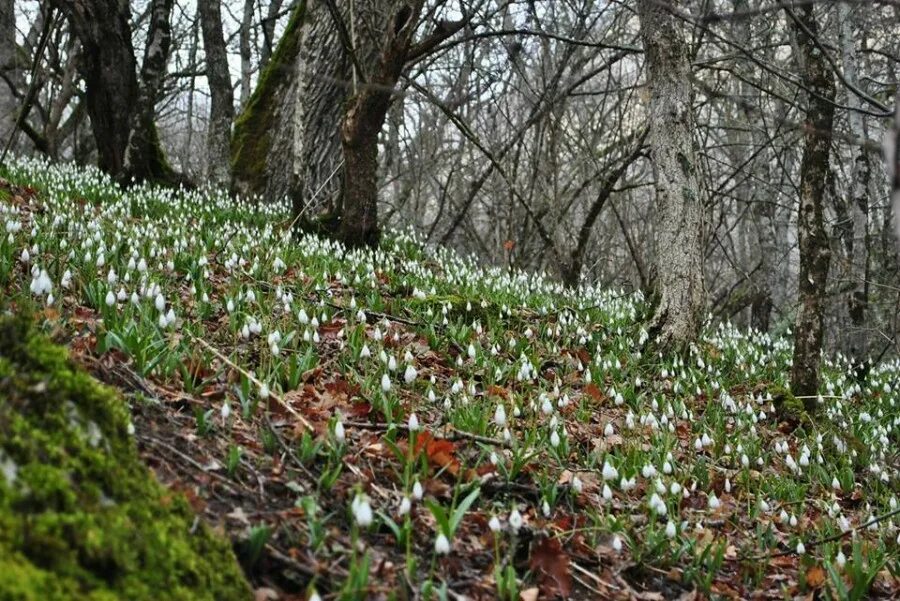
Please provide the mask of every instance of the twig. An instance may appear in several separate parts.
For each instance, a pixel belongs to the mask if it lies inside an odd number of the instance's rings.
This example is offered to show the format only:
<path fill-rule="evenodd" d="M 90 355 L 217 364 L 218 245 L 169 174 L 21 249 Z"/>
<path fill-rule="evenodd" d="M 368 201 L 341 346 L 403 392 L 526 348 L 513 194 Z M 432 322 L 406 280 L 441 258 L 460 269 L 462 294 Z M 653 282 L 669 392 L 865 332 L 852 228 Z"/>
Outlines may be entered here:
<path fill-rule="evenodd" d="M 451 441 L 466 439 L 491 445 L 500 446 L 506 446 L 505 442 L 501 440 L 464 431 L 451 426 L 448 432 L 438 438 Z M 398 423 L 390 424 L 383 423 L 383 424 L 364 422 L 358 422 L 344 421 L 344 426 L 379 431 L 387 431 L 391 429 L 396 429 L 408 433 L 409 429 L 407 425 Z"/>
<path fill-rule="evenodd" d="M 258 387 L 263 387 L 263 382 L 238 365 L 205 340 L 195 335 L 186 329 L 185 332 L 190 338 L 199 343 L 228 365 L 246 377 Z M 290 405 L 286 403 L 282 397 L 270 390 L 270 397 L 274 399 L 289 413 L 294 417 L 309 431 L 315 431 L 313 425 Z"/>
<path fill-rule="evenodd" d="M 831 536 L 809 542 L 804 545 L 807 549 L 811 549 L 822 544 L 839 540 L 858 531 L 879 523 L 900 513 L 900 507 L 889 512 L 876 517 L 865 523 Z M 797 550 L 788 550 L 770 554 L 766 554 L 749 557 L 740 558 L 754 561 L 765 560 L 795 554 Z"/>

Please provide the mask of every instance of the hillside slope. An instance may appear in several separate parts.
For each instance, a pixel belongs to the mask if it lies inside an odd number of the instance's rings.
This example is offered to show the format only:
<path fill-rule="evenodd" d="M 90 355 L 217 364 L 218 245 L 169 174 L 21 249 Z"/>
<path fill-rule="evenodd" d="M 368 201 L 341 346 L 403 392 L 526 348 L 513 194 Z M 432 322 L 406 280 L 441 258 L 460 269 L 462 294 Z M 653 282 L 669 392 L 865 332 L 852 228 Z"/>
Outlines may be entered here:
<path fill-rule="evenodd" d="M 335 593 L 341 598 L 413 598 L 416 594 L 479 598 L 667 598 L 697 594 L 736 598 L 785 598 L 825 589 L 837 597 L 893 596 L 900 592 L 897 516 L 900 364 L 877 365 L 860 384 L 841 360 L 826 362 L 818 412 L 810 417 L 786 390 L 791 340 L 714 324 L 687 357 L 644 355 L 646 306 L 640 295 L 588 287 L 568 291 L 544 276 L 484 268 L 441 248 L 429 248 L 410 233 L 394 233 L 377 252 L 351 251 L 314 237 L 291 239 L 286 205 L 255 206 L 206 193 L 179 193 L 138 187 L 123 193 L 96 171 L 22 160 L 9 167 L 0 214 L 7 235 L 0 241 L 0 285 L 8 308 L 35 315 L 97 376 L 120 387 L 130 397 L 137 443 L 162 482 L 186 493 L 197 511 L 232 534 L 260 595 Z"/>

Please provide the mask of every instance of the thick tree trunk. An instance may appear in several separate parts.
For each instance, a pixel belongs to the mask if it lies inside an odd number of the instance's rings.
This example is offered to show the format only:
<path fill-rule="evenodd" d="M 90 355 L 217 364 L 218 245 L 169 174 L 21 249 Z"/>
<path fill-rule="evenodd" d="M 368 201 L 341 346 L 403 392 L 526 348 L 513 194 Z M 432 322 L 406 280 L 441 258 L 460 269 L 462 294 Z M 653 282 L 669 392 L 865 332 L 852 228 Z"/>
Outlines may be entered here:
<path fill-rule="evenodd" d="M 848 273 L 849 282 L 846 302 L 851 325 L 845 348 L 848 355 L 858 360 L 864 359 L 868 352 L 867 318 L 869 273 L 871 240 L 869 233 L 869 192 L 871 176 L 871 160 L 865 145 L 866 135 L 862 114 L 855 109 L 861 108 L 857 95 L 847 90 L 848 120 L 851 134 L 856 145 L 854 163 L 851 178 L 849 205 L 850 221 L 849 236 L 845 245 L 848 255 L 849 268 Z M 854 36 L 855 15 L 847 2 L 841 2 L 839 6 L 839 34 L 843 72 L 848 83 L 858 87 L 858 56 Z"/>
<path fill-rule="evenodd" d="M 257 194 L 269 200 L 291 198 L 300 229 L 307 229 L 323 216 L 336 214 L 339 209 L 343 175 L 341 167 L 343 163 L 339 127 L 350 91 L 349 86 L 352 76 L 349 59 L 341 45 L 334 22 L 323 3 L 317 0 L 308 0 L 300 3 L 293 13 L 282 37 L 244 111 L 236 122 L 233 146 L 234 187 L 236 192 L 246 195 Z"/>
<path fill-rule="evenodd" d="M 380 236 L 377 215 L 377 193 L 378 137 L 383 126 L 395 87 L 406 64 L 415 30 L 424 4 L 423 0 L 415 0 L 410 4 L 400 3 L 383 29 L 383 47 L 374 68 L 365 73 L 365 82 L 351 100 L 341 125 L 341 140 L 344 162 L 344 183 L 339 238 L 349 247 L 376 246 Z M 380 0 L 372 0 L 370 8 L 374 8 Z M 378 14 L 376 10 L 366 11 L 373 16 Z M 366 68 L 366 59 L 357 55 L 363 62 Z"/>
<path fill-rule="evenodd" d="M 808 90 L 805 122 L 804 149 L 800 170 L 800 202 L 798 218 L 798 242 L 800 258 L 799 281 L 799 307 L 794 330 L 794 348 L 791 378 L 791 389 L 794 395 L 808 397 L 803 401 L 809 411 L 816 407 L 815 396 L 818 392 L 820 359 L 823 339 L 823 313 L 830 258 L 829 242 L 824 223 L 824 203 L 829 170 L 830 148 L 833 126 L 835 86 L 831 72 L 814 40 L 819 30 L 814 14 L 814 4 L 797 6 L 795 29 L 800 53 L 799 59 L 804 83 Z"/>
<path fill-rule="evenodd" d="M 165 77 L 171 42 L 171 26 L 170 22 L 173 0 L 153 0 L 150 9 L 150 21 L 141 72 L 141 79 L 138 99 L 132 119 L 131 133 L 125 161 L 127 175 L 138 181 L 148 180 L 168 184 L 175 184 L 180 179 L 167 162 L 159 140 L 155 120 L 155 107 Z"/>
<path fill-rule="evenodd" d="M 124 176 L 126 150 L 128 145 L 133 110 L 138 98 L 138 88 L 135 57 L 131 37 L 129 4 L 118 0 L 54 0 L 55 4 L 67 15 L 73 33 L 81 40 L 83 53 L 80 68 L 86 87 L 86 103 L 97 148 L 99 167 L 116 178 Z"/>
<path fill-rule="evenodd" d="M 650 97 L 649 111 L 651 152 L 656 176 L 657 216 L 656 252 L 660 299 L 649 329 L 662 349 L 682 348 L 697 338 L 701 327 L 706 297 L 703 273 L 702 236 L 703 219 L 697 160 L 693 135 L 695 127 L 692 106 L 691 71 L 681 22 L 667 10 L 667 5 L 651 0 L 639 0 L 637 6 L 644 49 Z"/>
<path fill-rule="evenodd" d="M 232 85 L 229 73 L 227 53 L 222 27 L 221 8 L 221 0 L 198 0 L 197 4 L 206 56 L 206 72 L 210 90 L 211 104 L 208 131 L 208 167 L 207 171 L 210 185 L 223 188 L 230 187 L 230 146 L 231 128 L 234 117 L 233 94 Z"/>

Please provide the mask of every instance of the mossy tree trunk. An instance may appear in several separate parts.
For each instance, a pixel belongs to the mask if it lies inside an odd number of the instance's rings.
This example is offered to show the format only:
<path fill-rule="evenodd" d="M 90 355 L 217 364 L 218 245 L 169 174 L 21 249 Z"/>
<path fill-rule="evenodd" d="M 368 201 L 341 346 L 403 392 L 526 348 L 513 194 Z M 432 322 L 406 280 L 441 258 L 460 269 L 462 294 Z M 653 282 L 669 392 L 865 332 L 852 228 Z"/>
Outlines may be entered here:
<path fill-rule="evenodd" d="M 651 323 L 650 332 L 661 349 L 681 349 L 697 338 L 700 330 L 706 298 L 703 270 L 702 238 L 703 208 L 700 192 L 697 155 L 693 138 L 695 123 L 692 107 L 691 71 L 684 31 L 680 20 L 668 10 L 668 5 L 652 0 L 641 0 L 637 3 L 650 95 L 649 111 L 651 152 L 656 179 L 656 252 L 660 299 Z M 672 8 L 679 8 L 680 2 L 672 2 Z"/>
<path fill-rule="evenodd" d="M 829 241 L 824 222 L 824 205 L 829 168 L 830 148 L 833 127 L 835 86 L 831 71 L 815 41 L 819 31 L 813 4 L 796 7 L 795 32 L 800 53 L 798 60 L 804 85 L 808 91 L 805 122 L 804 149 L 800 170 L 800 192 L 798 222 L 798 242 L 800 258 L 799 279 L 799 307 L 794 330 L 794 347 L 790 389 L 795 396 L 808 398 L 804 399 L 807 410 L 815 409 L 815 396 L 818 392 L 820 359 L 823 339 L 823 314 L 830 257 Z"/>

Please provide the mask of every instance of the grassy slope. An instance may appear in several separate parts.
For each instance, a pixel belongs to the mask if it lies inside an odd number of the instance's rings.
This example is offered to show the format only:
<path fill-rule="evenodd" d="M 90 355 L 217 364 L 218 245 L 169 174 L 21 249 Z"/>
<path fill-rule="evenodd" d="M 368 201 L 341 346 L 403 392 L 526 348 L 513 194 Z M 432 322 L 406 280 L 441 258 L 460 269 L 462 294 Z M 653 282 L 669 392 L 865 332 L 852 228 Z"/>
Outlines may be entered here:
<path fill-rule="evenodd" d="M 753 590 L 776 598 L 821 587 L 848 598 L 855 592 L 886 596 L 897 592 L 898 550 L 896 518 L 854 530 L 897 506 L 898 364 L 879 365 L 859 387 L 841 361 L 826 362 L 819 416 L 811 421 L 785 391 L 791 341 L 713 324 L 689 357 L 642 356 L 644 304 L 639 296 L 588 288 L 568 292 L 542 276 L 484 268 L 442 249 L 427 248 L 410 234 L 396 234 L 375 254 L 351 253 L 311 236 L 295 242 L 281 229 L 288 208 L 273 205 L 262 211 L 216 197 L 185 196 L 139 188 L 120 194 L 96 173 L 23 162 L 13 166 L 7 177 L 40 190 L 36 197 L 13 194 L 5 202 L 8 237 L 0 241 L 0 283 L 17 309 L 38 312 L 71 337 L 73 349 L 133 394 L 136 437 L 163 479 L 189 485 L 209 519 L 223 522 L 235 537 L 270 541 L 265 553 L 246 545 L 256 581 L 275 588 L 343 592 L 346 597 L 406 596 L 408 589 L 442 589 L 487 599 L 532 587 L 584 597 L 692 590 L 746 598 Z M 43 270 L 52 286 L 52 307 L 40 283 Z M 450 551 L 437 561 L 445 534 Z M 409 430 L 413 413 L 421 429 Z"/>

